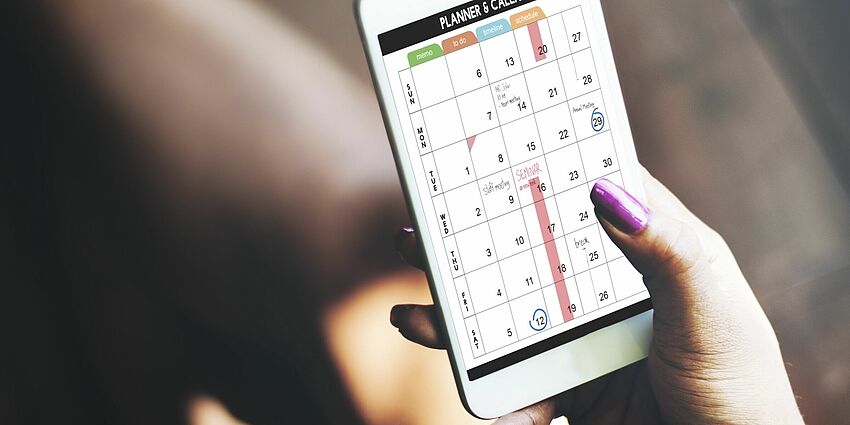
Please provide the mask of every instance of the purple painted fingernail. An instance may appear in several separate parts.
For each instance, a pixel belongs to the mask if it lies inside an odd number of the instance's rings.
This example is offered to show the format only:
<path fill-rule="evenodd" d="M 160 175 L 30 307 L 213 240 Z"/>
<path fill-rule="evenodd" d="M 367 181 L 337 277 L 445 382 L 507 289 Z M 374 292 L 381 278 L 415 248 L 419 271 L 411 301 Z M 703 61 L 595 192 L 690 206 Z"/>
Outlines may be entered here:
<path fill-rule="evenodd" d="M 591 193 L 591 199 L 598 213 L 621 231 L 630 234 L 638 233 L 647 226 L 649 219 L 649 211 L 646 206 L 619 186 L 606 179 L 600 179 L 594 186 Z"/>
<path fill-rule="evenodd" d="M 398 232 L 395 234 L 394 241 L 394 247 L 396 251 L 400 254 L 402 253 L 402 249 L 405 244 L 409 239 L 409 236 L 414 234 L 415 230 L 411 227 L 406 226 L 400 228 Z"/>

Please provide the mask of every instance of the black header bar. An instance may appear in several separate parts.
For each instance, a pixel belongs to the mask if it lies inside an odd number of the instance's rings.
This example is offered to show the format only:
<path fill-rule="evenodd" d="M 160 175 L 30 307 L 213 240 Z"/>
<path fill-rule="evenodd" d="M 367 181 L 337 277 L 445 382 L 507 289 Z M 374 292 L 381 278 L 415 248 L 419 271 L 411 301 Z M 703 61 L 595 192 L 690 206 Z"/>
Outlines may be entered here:
<path fill-rule="evenodd" d="M 475 0 L 430 16 L 378 35 L 379 42 L 383 56 L 403 49 L 423 41 L 460 28 L 518 7 L 533 3 L 535 0 Z"/>

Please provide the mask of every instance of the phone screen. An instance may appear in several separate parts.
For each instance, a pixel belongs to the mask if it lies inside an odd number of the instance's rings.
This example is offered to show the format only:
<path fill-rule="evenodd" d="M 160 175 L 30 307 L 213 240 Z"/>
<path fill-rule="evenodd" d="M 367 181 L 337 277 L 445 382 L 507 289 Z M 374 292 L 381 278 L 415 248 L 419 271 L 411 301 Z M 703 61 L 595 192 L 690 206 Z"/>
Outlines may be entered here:
<path fill-rule="evenodd" d="M 588 0 L 475 0 L 378 35 L 395 103 L 404 133 L 404 146 L 398 153 L 409 158 L 425 217 L 419 232 L 435 246 L 439 273 L 449 299 L 449 307 L 470 381 L 477 379 L 652 308 L 641 277 L 599 225 L 588 195 L 596 180 L 605 178 L 627 188 L 634 184 L 620 168 L 620 160 L 627 151 L 623 141 L 626 123 L 617 121 L 608 84 L 610 70 L 602 68 L 601 49 L 610 49 L 596 34 Z"/>

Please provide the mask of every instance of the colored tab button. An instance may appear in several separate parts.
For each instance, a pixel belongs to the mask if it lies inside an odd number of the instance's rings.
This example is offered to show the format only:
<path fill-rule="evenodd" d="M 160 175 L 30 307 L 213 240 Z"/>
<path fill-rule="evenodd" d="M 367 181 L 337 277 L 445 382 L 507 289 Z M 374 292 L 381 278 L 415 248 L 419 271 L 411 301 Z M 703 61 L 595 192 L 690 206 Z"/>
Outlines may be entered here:
<path fill-rule="evenodd" d="M 437 58 L 443 55 L 443 52 L 440 46 L 436 44 L 433 44 L 426 47 L 408 53 L 408 59 L 410 67 L 416 66 Z"/>
<path fill-rule="evenodd" d="M 504 19 L 501 19 L 480 27 L 476 29 L 477 37 L 479 41 L 483 41 L 494 37 L 504 33 L 510 32 L 512 29 L 508 21 Z"/>
<path fill-rule="evenodd" d="M 538 21 L 545 18 L 545 13 L 538 7 L 536 6 L 525 11 L 515 14 L 510 17 L 511 24 L 514 30 L 515 29 L 525 26 Z"/>
<path fill-rule="evenodd" d="M 442 48 L 445 55 L 450 53 L 475 44 L 478 42 L 477 37 L 470 31 L 468 31 L 463 33 L 445 40 L 442 43 Z"/>

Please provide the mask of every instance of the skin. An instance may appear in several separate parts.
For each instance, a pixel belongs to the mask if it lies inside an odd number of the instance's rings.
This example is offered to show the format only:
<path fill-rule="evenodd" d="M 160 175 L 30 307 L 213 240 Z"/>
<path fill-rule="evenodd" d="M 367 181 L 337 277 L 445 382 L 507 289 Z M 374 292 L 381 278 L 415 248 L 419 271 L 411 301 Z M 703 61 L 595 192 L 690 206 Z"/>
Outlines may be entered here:
<path fill-rule="evenodd" d="M 633 424 L 649 423 L 732 424 L 750 423 L 803 424 L 784 366 L 778 342 L 772 327 L 739 268 L 733 254 L 721 236 L 696 217 L 664 186 L 644 170 L 644 179 L 648 198 L 649 220 L 647 226 L 630 235 L 617 229 L 598 207 L 597 214 L 604 229 L 643 276 L 655 307 L 651 349 L 647 359 L 546 400 L 500 418 L 496 424 L 549 424 L 553 418 L 565 415 L 572 424 L 624 423 Z M 436 325 L 434 305 L 398 305 L 392 309 L 391 321 L 405 338 L 430 348 L 445 348 L 445 343 Z M 416 267 L 423 268 L 415 233 L 403 231 L 396 238 L 396 245 L 403 258 Z"/>

